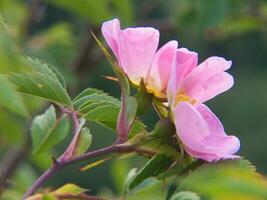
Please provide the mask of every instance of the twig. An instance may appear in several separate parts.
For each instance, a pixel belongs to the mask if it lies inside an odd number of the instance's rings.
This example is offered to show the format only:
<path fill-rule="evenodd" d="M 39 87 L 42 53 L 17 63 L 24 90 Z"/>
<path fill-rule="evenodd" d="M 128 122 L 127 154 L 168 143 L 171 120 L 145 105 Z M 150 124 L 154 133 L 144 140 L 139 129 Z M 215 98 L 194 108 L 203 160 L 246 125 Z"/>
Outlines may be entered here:
<path fill-rule="evenodd" d="M 80 123 L 78 118 L 78 114 L 74 111 L 72 111 L 66 108 L 60 107 L 60 108 L 64 114 L 65 113 L 69 115 L 71 115 L 73 123 L 73 131 L 74 135 L 72 140 L 70 144 L 61 156 L 57 159 L 53 158 L 53 163 L 52 167 L 47 170 L 37 179 L 23 196 L 23 200 L 35 193 L 46 181 L 61 169 L 71 164 L 89 159 L 90 158 L 106 155 L 114 153 L 123 153 L 134 152 L 148 156 L 154 155 L 156 153 L 145 149 L 141 149 L 139 148 L 135 145 L 127 145 L 119 143 L 117 141 L 112 145 L 111 146 L 100 149 L 86 153 L 76 157 L 72 156 L 74 155 L 73 153 L 75 149 L 80 132 L 81 129 L 83 125 L 83 122 Z"/>
<path fill-rule="evenodd" d="M 86 160 L 90 158 L 99 157 L 97 156 L 102 156 L 114 153 L 123 153 L 134 152 L 147 154 L 151 155 L 155 153 L 144 149 L 139 149 L 135 146 L 125 145 L 119 145 L 115 144 L 98 150 L 93 151 L 71 159 L 66 161 L 65 160 L 59 161 L 52 166 L 51 168 L 46 171 L 38 178 L 24 195 L 23 200 L 32 195 L 51 177 L 55 174 L 61 169 L 66 167 L 74 163 L 75 163 Z"/>

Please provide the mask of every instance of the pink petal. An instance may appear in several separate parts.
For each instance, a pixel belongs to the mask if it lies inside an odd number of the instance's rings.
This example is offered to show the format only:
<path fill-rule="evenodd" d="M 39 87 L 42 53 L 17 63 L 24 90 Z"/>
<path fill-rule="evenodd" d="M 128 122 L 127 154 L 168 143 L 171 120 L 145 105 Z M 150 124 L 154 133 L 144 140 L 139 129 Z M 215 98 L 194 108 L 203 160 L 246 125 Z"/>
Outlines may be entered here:
<path fill-rule="evenodd" d="M 231 64 L 231 61 L 227 61 L 223 58 L 217 57 L 210 57 L 194 69 L 184 80 L 182 84 L 182 88 L 188 96 L 194 99 L 199 103 L 202 103 L 229 89 L 233 86 L 234 81 L 232 76 L 224 71 L 230 68 Z"/>
<path fill-rule="evenodd" d="M 208 162 L 215 161 L 222 159 L 233 159 L 238 157 L 232 154 L 237 152 L 240 146 L 238 138 L 231 136 L 227 136 L 224 130 L 222 125 L 216 116 L 204 105 L 200 104 L 197 108 L 190 104 L 186 102 L 180 102 L 174 109 L 174 121 L 176 128 L 177 134 L 180 139 L 184 145 L 186 152 L 192 156 L 208 161 Z"/>
<path fill-rule="evenodd" d="M 167 95 L 169 103 L 173 105 L 173 100 L 181 88 L 181 84 L 185 77 L 197 66 L 198 56 L 196 52 L 190 51 L 188 49 L 184 48 L 178 48 L 176 54 L 175 62 L 172 66 L 170 80 L 168 84 L 167 91 Z"/>
<path fill-rule="evenodd" d="M 186 102 L 181 102 L 174 108 L 173 113 L 174 117 L 174 121 L 176 128 L 177 133 L 179 137 L 184 144 L 189 147 L 193 147 L 197 149 L 199 149 L 203 148 L 203 144 L 200 142 L 206 137 L 210 134 L 208 125 L 204 119 L 196 109 L 190 104 Z"/>
<path fill-rule="evenodd" d="M 117 58 L 119 61 L 119 49 L 118 38 L 120 34 L 121 30 L 120 29 L 120 23 L 118 19 L 114 19 L 103 23 L 102 26 L 101 30 L 104 37 L 107 43 L 112 50 L 114 54 Z"/>
<path fill-rule="evenodd" d="M 189 49 L 183 48 L 179 48 L 177 51 L 176 62 L 177 78 L 178 80 L 182 80 L 185 77 L 197 66 L 198 60 L 198 54 L 195 52 L 187 50 Z"/>
<path fill-rule="evenodd" d="M 149 70 L 146 80 L 147 85 L 151 88 L 153 88 L 157 90 L 158 91 L 163 91 L 167 86 L 168 81 L 169 81 L 171 70 L 171 66 L 173 63 L 178 45 L 178 41 L 170 41 L 159 49 L 156 53 L 154 58 L 153 59 L 152 64 Z"/>
<path fill-rule="evenodd" d="M 239 150 L 240 146 L 240 143 L 238 138 L 234 136 L 227 136 L 224 130 L 224 128 L 220 121 L 217 117 L 206 105 L 202 104 L 201 104 L 197 106 L 197 109 L 204 119 L 209 126 L 211 134 L 207 137 L 204 139 L 208 142 L 212 143 L 216 150 L 217 149 L 217 145 L 221 147 L 219 150 L 218 154 L 228 154 L 230 155 L 235 153 Z M 214 147 L 212 147 L 210 148 L 214 148 Z"/>
<path fill-rule="evenodd" d="M 103 23 L 102 28 L 102 32 L 108 44 L 114 53 L 118 60 L 119 64 L 124 70 L 130 79 L 134 81 L 138 81 L 142 78 L 146 77 L 147 73 L 158 46 L 159 38 L 159 31 L 153 28 L 149 27 L 145 27 L 129 28 L 122 30 L 120 28 L 120 24 L 118 18 L 110 21 Z"/>
<path fill-rule="evenodd" d="M 144 28 L 140 27 L 138 28 L 128 28 L 122 31 L 122 34 L 120 38 L 120 63 L 123 67 L 130 78 L 131 79 L 137 81 L 142 78 L 145 78 L 147 74 L 153 58 L 156 52 L 158 46 L 159 38 L 159 31 L 153 28 L 148 27 Z"/>
<path fill-rule="evenodd" d="M 167 94 L 168 104 L 172 106 L 175 104 L 175 98 L 177 94 L 178 90 L 178 82 L 176 74 L 176 66 L 175 62 L 174 62 L 171 67 L 171 72 L 170 79 L 167 85 Z"/>

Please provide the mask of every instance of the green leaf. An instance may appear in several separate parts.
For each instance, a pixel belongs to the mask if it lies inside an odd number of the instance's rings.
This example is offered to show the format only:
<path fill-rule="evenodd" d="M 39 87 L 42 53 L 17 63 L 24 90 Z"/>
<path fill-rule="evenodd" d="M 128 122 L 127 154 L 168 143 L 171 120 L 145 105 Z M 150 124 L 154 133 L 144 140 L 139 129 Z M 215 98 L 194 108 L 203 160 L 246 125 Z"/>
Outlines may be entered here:
<path fill-rule="evenodd" d="M 131 166 L 129 160 L 130 159 L 117 159 L 113 162 L 112 163 L 110 173 L 113 182 L 117 192 L 122 192 L 123 188 L 124 188 L 124 184 L 127 183 L 127 178 L 126 178 L 129 172 Z"/>
<path fill-rule="evenodd" d="M 114 130 L 116 130 L 116 122 L 118 114 L 118 109 L 112 105 L 102 105 L 90 110 L 83 115 L 83 118 L 88 119 L 86 120 L 94 121 Z"/>
<path fill-rule="evenodd" d="M 34 96 L 42 98 L 55 103 L 65 105 L 63 106 L 71 107 L 71 101 L 66 90 L 66 86 L 65 82 L 63 78 L 56 69 L 36 59 L 31 58 L 27 57 L 22 59 L 24 66 L 24 71 L 14 72 L 8 72 L 7 76 L 11 82 L 15 84 L 17 91 L 25 94 Z"/>
<path fill-rule="evenodd" d="M 195 193 L 188 191 L 181 191 L 181 192 L 174 194 L 170 200 L 201 200 L 199 196 Z"/>
<path fill-rule="evenodd" d="M 59 199 L 55 196 L 51 194 L 45 194 L 42 196 L 42 200 L 57 200 Z"/>
<path fill-rule="evenodd" d="M 82 188 L 74 184 L 69 183 L 52 192 L 52 194 L 56 195 L 67 194 L 77 195 L 83 193 L 87 191 L 87 189 Z"/>
<path fill-rule="evenodd" d="M 29 57 L 23 57 L 22 60 L 22 62 L 28 66 L 35 72 L 39 72 L 43 74 L 49 76 L 47 77 L 52 77 L 53 79 L 59 83 L 60 83 L 63 88 L 66 88 L 66 83 L 63 77 L 58 71 L 55 67 L 49 65 L 35 58 Z"/>
<path fill-rule="evenodd" d="M 63 88 L 61 84 L 60 84 L 51 77 L 47 76 L 44 74 L 37 72 L 33 73 L 27 72 L 23 72 L 19 73 L 10 73 L 8 74 L 8 78 L 17 86 L 16 89 L 17 91 L 25 94 L 34 96 L 42 98 L 55 103 L 64 105 L 70 107 L 71 107 L 71 101 L 68 95 L 66 90 Z"/>
<path fill-rule="evenodd" d="M 90 132 L 90 129 L 86 127 L 83 127 L 81 130 L 81 132 L 78 139 L 77 144 L 75 148 L 75 156 L 80 155 L 84 153 L 88 150 L 91 145 L 92 141 L 92 136 Z"/>
<path fill-rule="evenodd" d="M 57 120 L 54 106 L 50 106 L 45 112 L 44 114 L 35 117 L 32 123 L 31 129 L 33 145 L 34 153 L 40 153 L 45 152 L 49 150 L 55 145 L 61 141 L 65 138 L 69 130 L 69 125 L 67 116 L 63 115 L 63 116 Z"/>
<path fill-rule="evenodd" d="M 139 170 L 133 179 L 132 179 L 130 184 L 129 185 L 129 189 L 131 189 L 133 188 L 142 182 L 146 179 L 150 177 L 155 177 L 169 168 L 173 162 L 173 161 L 172 157 L 167 156 L 164 154 L 157 154 L 150 159 L 143 168 Z"/>
<path fill-rule="evenodd" d="M 76 97 L 73 101 L 73 105 L 76 110 L 83 110 L 83 108 L 89 104 L 94 103 L 103 102 L 112 103 L 117 106 L 119 107 L 120 105 L 120 101 L 117 99 L 113 97 L 112 97 L 100 90 L 95 89 L 91 88 L 88 88 Z"/>
<path fill-rule="evenodd" d="M 51 192 L 48 192 L 36 194 L 26 199 L 29 200 L 52 200 L 61 199 L 63 198 L 61 197 L 66 197 L 62 199 L 85 199 L 91 198 L 85 194 L 83 193 L 87 191 L 87 190 L 76 185 L 71 183 L 69 183 Z"/>
<path fill-rule="evenodd" d="M 6 77 L 0 75 L 0 105 L 1 105 L 6 108 L 12 112 L 24 117 L 28 116 L 28 112 L 26 107 L 21 96 L 15 91 L 15 88 Z"/>
<path fill-rule="evenodd" d="M 103 91 L 92 88 L 88 88 L 79 94 L 73 101 L 73 105 L 75 110 L 77 110 L 82 117 L 89 121 L 92 121 L 97 123 L 108 128 L 113 131 L 116 131 L 116 127 L 118 115 L 120 111 L 121 106 L 119 100 L 103 92 Z M 131 129 L 131 133 L 130 133 L 132 136 L 136 134 L 141 132 L 145 132 L 145 125 L 140 122 L 141 121 L 135 120 L 135 122 L 132 127 Z M 129 112 L 131 112 L 130 109 Z M 129 119 L 132 120 L 134 119 Z"/>
<path fill-rule="evenodd" d="M 130 132 L 128 136 L 129 139 L 131 139 L 136 135 L 139 133 L 147 133 L 146 129 L 146 125 L 141 122 L 137 119 L 136 119 L 134 124 L 132 126 Z"/>
<path fill-rule="evenodd" d="M 180 189 L 185 190 L 190 190 L 204 195 L 211 199 L 215 200 L 236 199 L 246 199 L 250 200 L 259 199 L 267 199 L 267 180 L 256 173 L 247 161 L 240 161 L 222 161 L 215 164 L 205 164 L 198 168 L 181 182 Z"/>
<path fill-rule="evenodd" d="M 166 198 L 166 191 L 164 190 L 162 190 L 162 181 L 158 181 L 157 179 L 153 178 L 148 178 L 139 185 L 132 190 L 133 191 L 128 192 L 127 199 L 128 200 L 162 200 Z"/>

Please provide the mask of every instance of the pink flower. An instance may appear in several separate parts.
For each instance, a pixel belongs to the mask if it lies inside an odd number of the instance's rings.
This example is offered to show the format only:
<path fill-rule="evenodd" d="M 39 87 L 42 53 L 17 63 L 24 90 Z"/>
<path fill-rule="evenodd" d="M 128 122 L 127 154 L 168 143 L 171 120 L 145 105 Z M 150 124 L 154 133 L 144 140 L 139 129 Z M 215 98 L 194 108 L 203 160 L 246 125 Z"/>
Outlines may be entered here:
<path fill-rule="evenodd" d="M 145 27 L 127 28 L 121 31 L 119 19 L 115 19 L 103 23 L 102 28 L 102 32 L 105 39 L 108 45 L 109 45 L 117 59 L 119 65 L 124 71 L 132 82 L 137 85 L 139 84 L 141 79 L 143 79 L 149 92 L 153 92 L 156 96 L 161 97 L 166 97 L 166 91 L 168 80 L 169 82 L 171 67 L 172 63 L 174 60 L 178 44 L 177 41 L 171 41 L 164 45 L 157 51 L 159 40 L 159 31 L 153 28 L 149 27 Z"/>
<path fill-rule="evenodd" d="M 233 159 L 239 157 L 234 155 L 240 147 L 240 141 L 234 136 L 227 136 L 221 123 L 217 117 L 212 112 L 209 108 L 202 103 L 231 88 L 233 84 L 233 80 L 232 76 L 224 71 L 230 68 L 231 62 L 219 57 L 211 57 L 204 61 L 204 62 L 197 66 L 197 54 L 186 49 L 182 48 L 177 50 L 176 61 L 172 68 L 172 73 L 167 92 L 168 100 L 172 110 L 173 119 L 175 124 L 177 134 L 183 145 L 187 153 L 192 156 L 210 162 L 225 159 Z"/>

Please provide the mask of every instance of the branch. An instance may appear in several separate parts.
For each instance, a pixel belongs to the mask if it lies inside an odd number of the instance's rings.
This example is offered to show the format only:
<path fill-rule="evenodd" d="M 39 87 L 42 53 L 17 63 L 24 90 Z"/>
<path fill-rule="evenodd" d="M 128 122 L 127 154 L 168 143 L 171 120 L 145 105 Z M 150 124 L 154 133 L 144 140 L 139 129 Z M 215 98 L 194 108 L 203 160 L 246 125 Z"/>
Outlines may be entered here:
<path fill-rule="evenodd" d="M 102 156 L 115 153 L 123 153 L 136 152 L 142 154 L 148 155 L 153 155 L 156 153 L 146 150 L 142 149 L 138 149 L 136 146 L 128 145 L 119 145 L 115 144 L 108 147 L 107 147 L 84 154 L 75 158 L 73 158 L 67 161 L 63 160 L 61 161 L 55 162 L 53 166 L 42 174 L 33 184 L 25 194 L 24 193 L 23 200 L 24 200 L 28 197 L 34 194 L 46 181 L 60 170 L 70 165 L 71 164 L 86 160 L 90 158 L 99 157 L 97 156 Z"/>

